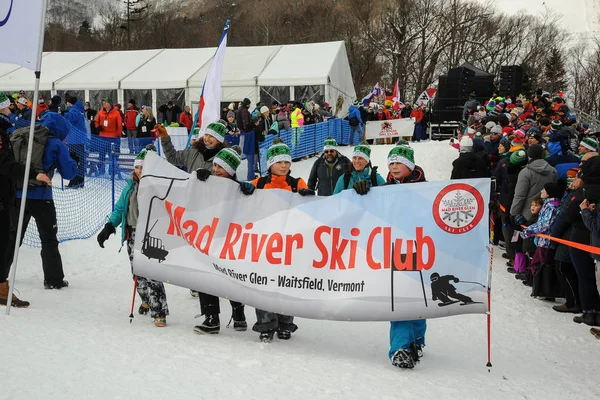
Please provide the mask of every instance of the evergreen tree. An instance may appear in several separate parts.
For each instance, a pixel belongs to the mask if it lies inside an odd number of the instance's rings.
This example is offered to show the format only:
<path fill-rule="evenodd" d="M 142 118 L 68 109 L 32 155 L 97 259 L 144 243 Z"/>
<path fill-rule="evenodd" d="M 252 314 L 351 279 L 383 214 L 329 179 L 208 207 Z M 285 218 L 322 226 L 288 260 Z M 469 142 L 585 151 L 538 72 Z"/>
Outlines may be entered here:
<path fill-rule="evenodd" d="M 565 65 L 564 58 L 561 52 L 558 48 L 554 47 L 550 49 L 550 53 L 545 63 L 545 89 L 549 91 L 553 94 L 555 94 L 566 89 L 567 83 L 567 75 Z"/>

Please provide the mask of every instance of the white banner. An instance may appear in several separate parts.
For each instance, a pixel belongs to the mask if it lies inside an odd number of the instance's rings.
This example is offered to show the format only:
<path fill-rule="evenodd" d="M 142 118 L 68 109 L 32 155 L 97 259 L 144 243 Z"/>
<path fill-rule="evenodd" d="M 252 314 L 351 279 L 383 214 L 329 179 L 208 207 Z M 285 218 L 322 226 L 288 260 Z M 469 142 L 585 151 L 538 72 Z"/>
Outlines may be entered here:
<path fill-rule="evenodd" d="M 43 7 L 45 6 L 45 0 L 2 0 L 0 3 L 0 36 L 5 44 L 0 52 L 0 62 L 15 64 L 20 65 L 31 70 L 35 70 L 38 57 L 40 53 L 40 48 L 43 44 L 40 41 L 40 36 L 45 24 L 42 20 L 44 13 Z"/>
<path fill-rule="evenodd" d="M 366 125 L 366 139 L 376 139 L 390 137 L 413 137 L 415 119 L 414 118 L 404 118 L 400 119 L 381 121 L 368 121 Z"/>
<path fill-rule="evenodd" d="M 269 311 L 308 318 L 342 320 L 397 320 L 439 317 L 457 314 L 486 312 L 488 283 L 488 208 L 490 179 L 421 183 L 372 188 L 368 195 L 360 196 L 351 189 L 330 197 L 305 197 L 284 190 L 256 190 L 252 196 L 244 196 L 235 182 L 225 178 L 211 177 L 203 183 L 151 153 L 146 158 L 138 196 L 139 210 L 134 259 L 134 274 L 232 299 Z"/>

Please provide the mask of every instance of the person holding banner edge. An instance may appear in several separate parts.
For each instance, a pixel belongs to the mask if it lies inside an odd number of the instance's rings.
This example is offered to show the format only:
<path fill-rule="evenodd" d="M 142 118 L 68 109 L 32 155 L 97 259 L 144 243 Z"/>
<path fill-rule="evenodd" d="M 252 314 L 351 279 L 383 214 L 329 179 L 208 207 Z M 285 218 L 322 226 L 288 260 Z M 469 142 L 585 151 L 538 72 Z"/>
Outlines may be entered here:
<path fill-rule="evenodd" d="M 419 320 L 401 321 L 391 321 L 390 330 L 390 346 L 389 357 L 393 366 L 400 368 L 405 368 L 412 369 L 422 356 L 422 350 L 425 345 L 426 319 L 420 319 Z M 387 159 L 388 167 L 390 172 L 386 184 L 387 185 L 410 183 L 427 182 L 423 171 L 419 166 L 415 165 L 414 158 L 414 151 L 409 145 L 399 144 L 390 151 Z"/>
<path fill-rule="evenodd" d="M 267 153 L 267 175 L 242 184 L 242 190 L 244 194 L 252 194 L 255 189 L 281 189 L 290 191 L 305 196 L 311 196 L 315 195 L 314 190 L 309 189 L 305 181 L 301 178 L 293 178 L 290 174 L 290 169 L 292 161 L 291 152 L 289 148 L 280 138 L 275 138 Z M 261 341 L 267 343 L 271 342 L 276 331 L 279 339 L 284 340 L 289 340 L 292 333 L 296 331 L 298 327 L 294 323 L 294 318 L 295 317 L 264 310 L 257 309 L 256 310 L 257 321 L 253 327 L 253 330 L 260 333 L 259 337 Z"/>
<path fill-rule="evenodd" d="M 221 122 L 213 122 L 208 125 L 204 136 L 195 140 L 191 146 L 183 150 L 175 150 L 167 131 L 163 125 L 156 125 L 155 128 L 159 135 L 166 159 L 172 164 L 179 167 L 185 167 L 188 172 L 202 170 L 209 172 L 213 170 L 213 163 L 217 154 L 223 149 L 228 148 L 228 143 L 224 140 L 228 130 Z M 205 293 L 198 292 L 201 311 L 201 315 L 205 315 L 205 320 L 201 325 L 194 327 L 195 333 L 202 333 L 217 334 L 220 330 L 220 310 L 218 297 Z M 230 301 L 232 308 L 232 314 L 234 319 L 240 323 L 245 322 L 245 315 L 241 303 Z"/>
<path fill-rule="evenodd" d="M 224 148 L 219 151 L 213 159 L 211 170 L 205 169 L 200 169 L 196 170 L 196 177 L 201 181 L 206 181 L 212 174 L 216 177 L 225 178 L 238 182 L 236 174 L 237 169 L 241 163 L 241 149 L 238 145 L 231 148 Z M 210 334 L 217 334 L 220 329 L 220 322 L 219 318 L 220 310 L 219 297 L 204 293 L 198 292 L 202 313 L 206 318 L 202 325 L 198 325 L 194 327 L 194 331 L 199 334 L 209 333 Z M 237 331 L 247 331 L 247 324 L 244 310 L 245 306 L 242 303 L 230 300 L 232 308 L 232 316 L 229 323 L 233 320 L 233 329 Z M 247 189 L 249 184 L 253 193 L 253 186 L 246 182 L 240 182 L 240 190 L 245 194 L 250 194 Z"/>
<path fill-rule="evenodd" d="M 142 174 L 144 161 L 148 151 L 155 151 L 153 144 L 144 149 L 136 157 L 133 171 L 109 219 L 102 231 L 98 234 L 97 239 L 100 247 L 104 249 L 104 243 L 112 234 L 116 232 L 115 228 L 120 225 L 122 229 L 121 242 L 126 242 L 130 263 L 133 272 L 134 245 L 137 222 L 139 214 L 137 197 L 139 185 Z M 140 276 L 134 276 L 137 291 L 142 299 L 142 303 L 139 309 L 139 314 L 146 315 L 149 311 L 156 327 L 166 327 L 166 317 L 169 313 L 165 289 L 163 282 L 157 281 Z"/>

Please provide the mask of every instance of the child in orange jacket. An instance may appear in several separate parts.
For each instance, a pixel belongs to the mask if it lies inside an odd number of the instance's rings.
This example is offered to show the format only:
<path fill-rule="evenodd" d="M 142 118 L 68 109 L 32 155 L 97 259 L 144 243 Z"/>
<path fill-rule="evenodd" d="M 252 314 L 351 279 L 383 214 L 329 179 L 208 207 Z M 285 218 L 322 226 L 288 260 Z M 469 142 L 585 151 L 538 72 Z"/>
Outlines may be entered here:
<path fill-rule="evenodd" d="M 281 189 L 290 191 L 304 196 L 311 195 L 316 195 L 314 191 L 309 189 L 305 181 L 301 178 L 293 178 L 290 174 L 290 170 L 292 159 L 289 148 L 281 139 L 276 138 L 267 153 L 267 167 L 268 171 L 266 176 L 257 178 L 250 182 L 242 182 L 241 187 L 243 194 L 252 194 L 255 189 Z M 253 330 L 260 333 L 260 340 L 267 343 L 271 342 L 276 331 L 279 339 L 284 340 L 289 340 L 292 333 L 296 331 L 297 327 L 294 323 L 294 317 L 263 310 L 256 309 L 257 322 L 253 325 Z"/>

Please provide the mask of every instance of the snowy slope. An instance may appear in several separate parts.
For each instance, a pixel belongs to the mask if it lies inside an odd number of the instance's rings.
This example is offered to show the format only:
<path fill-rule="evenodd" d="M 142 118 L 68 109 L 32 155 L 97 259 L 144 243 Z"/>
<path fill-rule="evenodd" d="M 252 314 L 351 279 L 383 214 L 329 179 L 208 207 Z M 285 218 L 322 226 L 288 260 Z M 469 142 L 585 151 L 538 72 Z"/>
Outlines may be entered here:
<path fill-rule="evenodd" d="M 215 336 L 197 336 L 191 329 L 202 320 L 192 318 L 199 313 L 198 301 L 190 297 L 187 290 L 167 285 L 170 313 L 167 328 L 155 328 L 148 317 L 136 316 L 131 325 L 128 318 L 133 284 L 125 250 L 119 253 L 118 239 L 113 236 L 101 250 L 94 239 L 68 242 L 60 246 L 70 288 L 59 291 L 43 291 L 39 249 L 23 248 L 16 288 L 33 304 L 28 310 L 13 309 L 11 316 L 0 315 L 1 358 L 3 365 L 0 399 L 227 399 L 442 399 L 446 400 L 495 399 L 599 399 L 598 374 L 600 370 L 600 343 L 588 333 L 588 328 L 571 323 L 572 315 L 561 315 L 550 310 L 551 304 L 530 298 L 527 289 L 506 272 L 500 253 L 496 253 L 493 298 L 493 344 L 491 373 L 486 367 L 486 328 L 484 315 L 469 315 L 430 320 L 424 360 L 413 371 L 403 371 L 393 368 L 387 359 L 388 323 L 363 323 L 298 320 L 299 329 L 290 342 L 276 341 L 269 345 L 259 343 L 257 334 L 251 331 L 240 333 L 224 327 L 230 315 L 230 305 L 222 301 L 222 332 Z M 417 164 L 423 167 L 429 180 L 446 179 L 457 152 L 445 142 L 415 144 Z M 390 146 L 374 146 L 372 160 L 386 173 L 385 158 Z M 306 177 L 315 158 L 293 165 L 294 174 Z M 246 309 L 249 322 L 254 323 L 253 309 Z M 352 148 L 344 147 L 341 152 L 350 156 Z"/>

